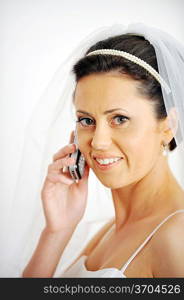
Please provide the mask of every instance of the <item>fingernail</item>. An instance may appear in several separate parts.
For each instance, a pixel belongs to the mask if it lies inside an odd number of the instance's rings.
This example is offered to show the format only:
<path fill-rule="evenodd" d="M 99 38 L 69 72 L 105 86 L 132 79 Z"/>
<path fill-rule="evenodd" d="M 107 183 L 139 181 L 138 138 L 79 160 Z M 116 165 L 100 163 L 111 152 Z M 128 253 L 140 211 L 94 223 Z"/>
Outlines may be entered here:
<path fill-rule="evenodd" d="M 63 173 L 67 172 L 66 171 L 66 167 L 64 165 L 63 169 Z"/>

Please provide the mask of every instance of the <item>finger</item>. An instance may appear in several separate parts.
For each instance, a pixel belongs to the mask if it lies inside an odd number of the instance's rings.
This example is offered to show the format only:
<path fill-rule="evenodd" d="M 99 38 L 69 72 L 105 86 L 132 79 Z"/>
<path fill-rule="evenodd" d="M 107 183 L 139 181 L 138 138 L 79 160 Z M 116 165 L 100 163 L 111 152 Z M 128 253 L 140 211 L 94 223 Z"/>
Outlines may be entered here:
<path fill-rule="evenodd" d="M 63 183 L 69 185 L 73 183 L 73 179 L 71 179 L 71 177 L 66 176 L 63 174 L 59 174 L 49 173 L 46 178 L 46 180 L 52 183 Z"/>
<path fill-rule="evenodd" d="M 69 143 L 72 144 L 74 144 L 75 135 L 75 131 L 73 130 L 70 135 Z M 76 149 L 78 149 L 78 145 L 75 141 Z"/>
<path fill-rule="evenodd" d="M 70 133 L 69 144 L 64 147 L 61 148 L 53 157 L 53 161 L 54 161 L 59 158 L 60 158 L 69 154 L 70 152 L 66 151 L 70 148 L 71 152 L 73 152 L 77 150 L 77 148 L 78 148 L 76 144 L 74 144 L 74 133 L 75 131 L 74 130 Z M 73 150 L 74 148 L 74 151 Z"/>
<path fill-rule="evenodd" d="M 59 150 L 56 154 L 54 154 L 53 158 L 53 162 L 60 158 L 64 158 L 65 157 L 70 155 L 68 154 L 75 152 L 77 148 L 75 145 L 76 144 L 71 144 L 67 145 Z"/>
<path fill-rule="evenodd" d="M 69 158 L 59 159 L 54 162 L 48 166 L 48 170 L 49 174 L 51 172 L 56 172 L 59 173 L 57 172 L 62 170 L 60 169 L 64 169 L 62 168 L 67 167 L 74 164 L 75 160 L 74 158 L 70 157 Z"/>
<path fill-rule="evenodd" d="M 73 130 L 70 135 L 69 143 L 71 144 L 74 143 L 74 130 Z"/>
<path fill-rule="evenodd" d="M 75 146 L 75 151 L 79 148 L 77 142 L 76 144 L 76 140 L 74 144 L 75 136 L 75 131 L 73 130 L 70 135 L 69 143 L 72 144 L 76 145 Z"/>

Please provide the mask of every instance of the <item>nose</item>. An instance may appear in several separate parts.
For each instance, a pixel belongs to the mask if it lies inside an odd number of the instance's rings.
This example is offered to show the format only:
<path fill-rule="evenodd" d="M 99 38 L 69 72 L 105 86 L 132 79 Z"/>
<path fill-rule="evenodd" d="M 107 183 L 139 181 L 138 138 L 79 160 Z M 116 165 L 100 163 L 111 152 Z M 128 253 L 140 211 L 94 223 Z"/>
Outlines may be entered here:
<path fill-rule="evenodd" d="M 92 140 L 91 145 L 95 150 L 105 150 L 109 149 L 112 143 L 110 131 L 109 133 L 108 130 L 107 130 L 103 128 L 96 128 L 96 129 L 93 136 Z"/>

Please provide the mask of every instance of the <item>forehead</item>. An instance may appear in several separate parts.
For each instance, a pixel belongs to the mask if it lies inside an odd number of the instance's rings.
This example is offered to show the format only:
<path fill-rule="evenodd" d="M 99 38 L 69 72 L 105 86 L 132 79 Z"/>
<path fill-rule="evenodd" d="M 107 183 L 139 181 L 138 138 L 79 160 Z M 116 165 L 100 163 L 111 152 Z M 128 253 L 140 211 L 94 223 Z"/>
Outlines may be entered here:
<path fill-rule="evenodd" d="M 75 92 L 74 101 L 75 107 L 78 109 L 86 108 L 93 109 L 94 107 L 100 110 L 100 108 L 106 109 L 110 109 L 118 107 L 139 109 L 144 106 L 151 106 L 149 101 L 139 93 L 138 88 L 140 86 L 140 82 L 133 79 L 126 75 L 110 72 L 112 73 L 93 74 L 83 77 L 77 84 Z"/>

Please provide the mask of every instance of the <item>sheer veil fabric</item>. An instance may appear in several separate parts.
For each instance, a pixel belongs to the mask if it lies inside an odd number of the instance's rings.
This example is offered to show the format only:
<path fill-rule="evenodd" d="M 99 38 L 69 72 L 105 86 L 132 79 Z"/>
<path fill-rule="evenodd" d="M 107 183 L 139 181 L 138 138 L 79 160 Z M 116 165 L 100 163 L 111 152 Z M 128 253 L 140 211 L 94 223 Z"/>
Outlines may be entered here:
<path fill-rule="evenodd" d="M 52 155 L 69 142 L 70 132 L 75 129 L 75 119 L 74 108 L 72 102 L 73 93 L 76 85 L 74 76 L 71 71 L 74 64 L 77 60 L 84 56 L 89 47 L 98 41 L 116 35 L 126 33 L 142 35 L 154 46 L 157 57 L 159 73 L 167 83 L 170 88 L 169 93 L 162 89 L 165 104 L 168 114 L 171 108 L 175 107 L 176 115 L 178 122 L 178 128 L 175 137 L 177 148 L 171 153 L 169 153 L 168 158 L 171 168 L 179 183 L 184 187 L 184 149 L 183 145 L 184 129 L 184 86 L 183 82 L 184 74 L 184 46 L 173 37 L 159 29 L 148 26 L 142 23 L 134 23 L 127 26 L 119 24 L 104 27 L 97 29 L 80 42 L 78 46 L 73 50 L 65 61 L 61 64 L 39 100 L 28 123 L 25 135 L 24 146 L 11 210 L 3 234 L 2 252 L 1 257 L 1 276 L 10 277 L 20 277 L 25 265 L 30 258 L 38 241 L 41 231 L 44 226 L 44 218 L 40 193 L 47 171 L 48 166 L 52 160 Z M 86 211 L 83 219 L 78 226 L 73 240 L 81 251 L 84 246 L 85 242 L 92 233 L 92 227 L 96 228 L 107 222 L 114 214 L 110 191 L 100 183 L 90 169 L 89 182 L 89 193 Z M 63 267 L 68 266 L 64 259 L 58 267 L 56 274 L 61 273 Z M 76 253 L 72 249 L 72 241 L 70 247 L 70 253 Z M 105 204 L 106 210 L 103 209 Z"/>

